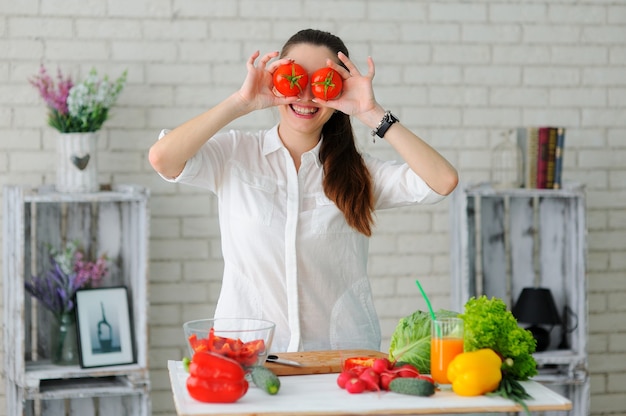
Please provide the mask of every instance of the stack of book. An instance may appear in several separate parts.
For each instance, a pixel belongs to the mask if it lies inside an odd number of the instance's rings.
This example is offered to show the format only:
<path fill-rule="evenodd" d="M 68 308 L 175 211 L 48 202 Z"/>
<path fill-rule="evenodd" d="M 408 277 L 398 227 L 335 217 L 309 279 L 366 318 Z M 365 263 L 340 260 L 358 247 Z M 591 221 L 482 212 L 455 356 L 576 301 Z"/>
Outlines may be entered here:
<path fill-rule="evenodd" d="M 523 186 L 527 188 L 550 189 L 560 189 L 562 185 L 563 150 L 565 135 L 565 127 L 544 126 L 539 127 L 521 127 L 517 129 L 517 141 L 522 153 L 523 167 Z"/>

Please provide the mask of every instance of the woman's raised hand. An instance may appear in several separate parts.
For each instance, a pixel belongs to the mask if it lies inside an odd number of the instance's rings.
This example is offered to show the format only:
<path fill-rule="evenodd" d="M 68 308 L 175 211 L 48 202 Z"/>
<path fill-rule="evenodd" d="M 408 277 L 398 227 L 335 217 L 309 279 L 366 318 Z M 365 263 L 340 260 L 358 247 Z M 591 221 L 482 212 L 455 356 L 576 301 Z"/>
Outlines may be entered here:
<path fill-rule="evenodd" d="M 247 106 L 249 111 L 258 110 L 279 105 L 288 104 L 297 100 L 297 97 L 279 97 L 273 91 L 273 73 L 278 66 L 291 62 L 288 58 L 279 59 L 267 65 L 270 60 L 278 56 L 280 52 L 271 52 L 264 55 L 259 59 L 260 53 L 261 52 L 257 51 L 251 55 L 246 64 L 247 70 L 247 75 L 242 86 L 239 91 L 239 95 L 242 99 L 243 105 Z"/>
<path fill-rule="evenodd" d="M 314 101 L 320 104 L 339 110 L 348 115 L 359 116 L 375 109 L 377 106 L 373 91 L 372 81 L 375 73 L 374 63 L 371 57 L 368 57 L 368 71 L 366 75 L 362 75 L 354 63 L 343 53 L 339 52 L 338 57 L 346 67 L 346 68 L 329 59 L 327 64 L 341 75 L 343 79 L 343 87 L 341 95 L 337 98 L 333 100 L 326 101 L 315 98 Z"/>

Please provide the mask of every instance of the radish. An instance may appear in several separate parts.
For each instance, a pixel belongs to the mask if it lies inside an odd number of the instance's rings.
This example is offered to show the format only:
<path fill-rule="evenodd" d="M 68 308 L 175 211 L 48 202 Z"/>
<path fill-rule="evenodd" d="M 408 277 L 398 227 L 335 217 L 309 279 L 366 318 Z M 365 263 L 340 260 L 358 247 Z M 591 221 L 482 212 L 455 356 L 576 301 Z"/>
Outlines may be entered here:
<path fill-rule="evenodd" d="M 433 384 L 435 384 L 435 382 L 433 378 L 431 376 L 419 374 L 415 377 L 426 381 L 427 381 Z"/>
<path fill-rule="evenodd" d="M 380 378 L 378 373 L 371 368 L 367 368 L 358 378 L 363 381 L 367 389 L 371 391 L 380 391 Z"/>
<path fill-rule="evenodd" d="M 404 364 L 396 369 L 400 377 L 407 378 L 413 378 L 419 375 L 420 374 L 416 367 L 412 365 L 407 363 L 408 364 Z"/>
<path fill-rule="evenodd" d="M 366 386 L 364 382 L 364 381 L 358 378 L 352 378 L 346 382 L 345 387 L 346 391 L 347 391 L 352 394 L 356 394 L 365 392 Z"/>
<path fill-rule="evenodd" d="M 391 367 L 391 362 L 386 358 L 378 358 L 372 363 L 372 368 L 376 373 L 381 374 L 385 371 L 390 369 Z"/>
<path fill-rule="evenodd" d="M 337 378 L 337 384 L 340 388 L 344 389 L 346 384 L 350 379 L 354 378 L 358 378 L 357 374 L 356 374 L 352 371 L 348 370 L 340 373 Z"/>
<path fill-rule="evenodd" d="M 398 372 L 387 371 L 380 373 L 380 385 L 381 389 L 385 390 L 389 390 L 389 385 L 393 379 L 399 377 L 397 373 Z"/>

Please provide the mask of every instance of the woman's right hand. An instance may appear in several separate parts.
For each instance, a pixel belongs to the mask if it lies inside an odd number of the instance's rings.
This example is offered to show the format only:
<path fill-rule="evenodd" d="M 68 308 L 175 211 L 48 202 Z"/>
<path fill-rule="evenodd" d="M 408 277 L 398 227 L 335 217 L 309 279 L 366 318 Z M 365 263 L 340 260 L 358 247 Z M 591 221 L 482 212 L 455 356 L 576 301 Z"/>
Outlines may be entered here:
<path fill-rule="evenodd" d="M 249 111 L 253 111 L 275 106 L 288 104 L 297 100 L 297 97 L 285 97 L 277 96 L 273 90 L 273 73 L 280 65 L 292 62 L 287 58 L 280 59 L 268 64 L 270 60 L 278 56 L 280 52 L 272 52 L 264 55 L 256 62 L 260 55 L 259 50 L 251 55 L 246 64 L 247 70 L 247 75 L 242 86 L 238 92 L 240 98 L 244 107 Z"/>

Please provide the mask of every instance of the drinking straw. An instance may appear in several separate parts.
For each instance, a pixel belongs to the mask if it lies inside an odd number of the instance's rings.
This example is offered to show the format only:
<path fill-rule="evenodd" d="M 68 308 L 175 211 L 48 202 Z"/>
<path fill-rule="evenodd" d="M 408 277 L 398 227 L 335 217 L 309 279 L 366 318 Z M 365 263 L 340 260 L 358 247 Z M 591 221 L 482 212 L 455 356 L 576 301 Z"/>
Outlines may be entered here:
<path fill-rule="evenodd" d="M 425 301 L 431 316 L 433 323 L 433 325 L 435 325 L 436 317 L 435 313 L 432 307 L 428 297 L 422 287 L 419 281 L 420 280 L 416 280 L 416 284 L 422 295 Z M 439 326 L 436 326 L 436 330 L 438 335 L 440 336 L 441 335 Z"/>

